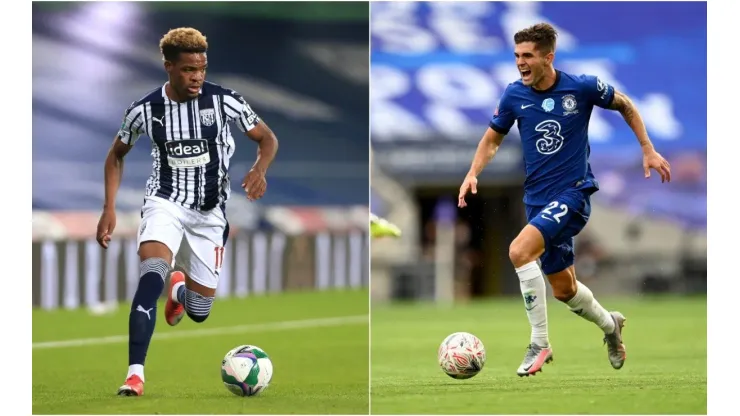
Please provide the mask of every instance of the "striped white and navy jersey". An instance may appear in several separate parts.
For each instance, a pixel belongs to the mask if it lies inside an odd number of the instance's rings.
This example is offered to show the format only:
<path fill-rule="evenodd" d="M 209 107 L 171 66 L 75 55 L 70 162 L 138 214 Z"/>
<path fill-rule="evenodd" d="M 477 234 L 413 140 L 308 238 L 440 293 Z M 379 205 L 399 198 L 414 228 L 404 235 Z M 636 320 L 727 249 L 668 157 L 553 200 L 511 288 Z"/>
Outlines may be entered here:
<path fill-rule="evenodd" d="M 167 97 L 164 86 L 151 92 L 143 98 L 135 102 L 127 109 L 118 135 L 123 143 L 133 145 L 142 134 L 152 139 L 153 170 L 146 186 L 146 195 L 160 197 L 191 209 L 206 211 L 219 207 L 223 208 L 230 195 L 229 161 L 235 150 L 235 143 L 230 131 L 229 122 L 234 122 L 242 132 L 247 132 L 259 124 L 260 119 L 239 93 L 205 81 L 198 98 L 179 103 L 171 100 Z"/>

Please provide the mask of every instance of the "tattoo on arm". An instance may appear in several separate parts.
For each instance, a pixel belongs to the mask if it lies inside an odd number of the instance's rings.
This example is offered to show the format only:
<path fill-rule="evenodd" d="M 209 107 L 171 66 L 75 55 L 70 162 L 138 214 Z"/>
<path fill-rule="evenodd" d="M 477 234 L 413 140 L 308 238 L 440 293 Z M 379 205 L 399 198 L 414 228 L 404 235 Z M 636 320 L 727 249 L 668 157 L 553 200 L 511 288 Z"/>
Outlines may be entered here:
<path fill-rule="evenodd" d="M 627 95 L 618 91 L 615 91 L 614 97 L 609 107 L 609 109 L 618 111 L 622 116 L 626 122 L 633 130 L 642 148 L 652 148 L 652 144 L 648 137 L 648 135 L 644 123 L 633 102 Z"/>
<path fill-rule="evenodd" d="M 609 109 L 618 111 L 628 123 L 630 123 L 635 113 L 635 107 L 633 103 L 628 96 L 618 91 L 615 91 L 615 94 Z"/>

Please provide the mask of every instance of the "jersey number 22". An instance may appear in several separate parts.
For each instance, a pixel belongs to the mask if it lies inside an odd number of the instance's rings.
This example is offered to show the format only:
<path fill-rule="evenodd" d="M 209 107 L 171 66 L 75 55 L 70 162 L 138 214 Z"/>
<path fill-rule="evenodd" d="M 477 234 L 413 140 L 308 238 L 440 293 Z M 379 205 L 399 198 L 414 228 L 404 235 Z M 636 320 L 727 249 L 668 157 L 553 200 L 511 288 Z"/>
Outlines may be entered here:
<path fill-rule="evenodd" d="M 557 201 L 553 201 L 546 207 L 541 211 L 541 217 L 545 219 L 552 220 L 560 224 L 562 217 L 568 213 L 568 206 L 565 204 L 561 204 Z M 557 208 L 559 211 L 553 214 L 552 210 Z"/>

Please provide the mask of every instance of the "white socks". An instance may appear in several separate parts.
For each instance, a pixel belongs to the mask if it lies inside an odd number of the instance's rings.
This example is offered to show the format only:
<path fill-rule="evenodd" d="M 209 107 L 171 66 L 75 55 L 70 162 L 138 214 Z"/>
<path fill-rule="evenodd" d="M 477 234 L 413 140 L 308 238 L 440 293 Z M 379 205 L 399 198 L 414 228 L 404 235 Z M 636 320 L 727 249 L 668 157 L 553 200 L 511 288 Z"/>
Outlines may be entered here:
<path fill-rule="evenodd" d="M 515 269 L 520 281 L 520 287 L 525 303 L 525 307 L 532 330 L 531 335 L 531 342 L 543 347 L 549 347 L 547 324 L 546 287 L 544 277 L 536 261 Z M 585 285 L 577 281 L 577 291 L 575 296 L 567 302 L 567 306 L 575 313 L 587 320 L 596 324 L 606 334 L 612 334 L 615 329 L 614 322 L 610 313 L 597 302 L 592 293 Z"/>
<path fill-rule="evenodd" d="M 531 342 L 543 347 L 549 347 L 549 343 L 547 327 L 546 287 L 544 277 L 536 261 L 515 269 L 520 281 L 520 287 L 525 303 L 525 307 L 530 324 L 532 328 L 531 337 Z"/>
<path fill-rule="evenodd" d="M 596 301 L 590 289 L 580 282 L 577 282 L 577 291 L 575 296 L 567 302 L 570 310 L 587 320 L 594 323 L 602 329 L 606 335 L 613 333 L 615 329 L 614 322 L 609 312 Z"/>
<path fill-rule="evenodd" d="M 140 364 L 134 364 L 129 366 L 129 368 L 128 373 L 126 377 L 127 379 L 133 375 L 137 375 L 144 383 L 144 366 Z"/>

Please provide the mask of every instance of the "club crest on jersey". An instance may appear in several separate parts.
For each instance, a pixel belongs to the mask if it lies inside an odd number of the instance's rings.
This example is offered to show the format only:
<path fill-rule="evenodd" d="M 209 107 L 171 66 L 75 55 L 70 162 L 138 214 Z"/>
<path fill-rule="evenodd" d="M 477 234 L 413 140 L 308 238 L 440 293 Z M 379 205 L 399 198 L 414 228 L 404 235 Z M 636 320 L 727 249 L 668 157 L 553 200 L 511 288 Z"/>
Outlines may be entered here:
<path fill-rule="evenodd" d="M 214 124 L 215 120 L 215 110 L 213 109 L 203 109 L 199 111 L 199 113 L 202 126 L 203 125 L 207 127 L 211 126 Z"/>
<path fill-rule="evenodd" d="M 541 106 L 546 112 L 550 112 L 554 109 L 555 105 L 555 103 L 553 99 L 552 98 L 548 98 L 543 101 Z"/>
<path fill-rule="evenodd" d="M 577 106 L 577 102 L 574 95 L 567 94 L 562 99 L 562 106 L 564 110 L 564 115 L 574 114 L 578 113 Z"/>

